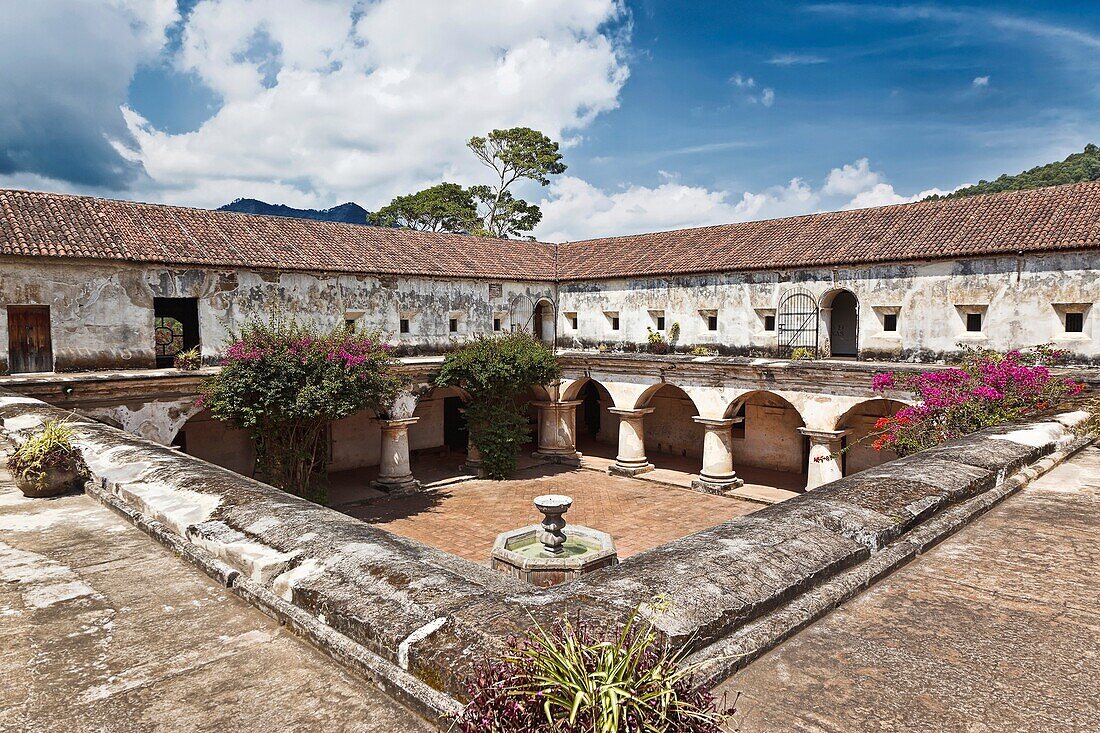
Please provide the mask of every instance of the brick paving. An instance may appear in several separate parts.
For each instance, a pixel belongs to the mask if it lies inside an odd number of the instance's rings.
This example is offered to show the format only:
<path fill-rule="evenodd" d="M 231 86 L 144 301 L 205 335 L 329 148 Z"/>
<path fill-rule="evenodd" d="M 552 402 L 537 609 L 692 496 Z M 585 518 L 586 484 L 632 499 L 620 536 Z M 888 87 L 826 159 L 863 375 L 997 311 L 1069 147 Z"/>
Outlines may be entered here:
<path fill-rule="evenodd" d="M 509 481 L 474 480 L 409 497 L 390 499 L 366 505 L 336 507 L 346 513 L 406 537 L 428 544 L 481 564 L 487 564 L 494 539 L 502 531 L 536 523 L 540 518 L 531 501 L 538 495 L 556 493 L 572 496 L 575 504 L 566 516 L 567 522 L 586 525 L 612 534 L 621 559 L 762 508 L 761 504 L 598 473 L 594 471 L 543 464 L 521 470 Z"/>

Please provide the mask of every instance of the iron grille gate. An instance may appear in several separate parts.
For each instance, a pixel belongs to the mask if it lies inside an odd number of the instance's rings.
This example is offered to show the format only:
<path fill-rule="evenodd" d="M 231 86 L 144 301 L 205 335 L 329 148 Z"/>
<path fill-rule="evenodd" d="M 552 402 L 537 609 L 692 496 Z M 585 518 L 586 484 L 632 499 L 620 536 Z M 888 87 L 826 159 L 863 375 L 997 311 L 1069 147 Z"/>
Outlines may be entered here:
<path fill-rule="evenodd" d="M 510 330 L 514 332 L 519 331 L 523 331 L 529 333 L 533 333 L 533 322 L 535 310 L 535 305 L 533 299 L 525 295 L 518 295 L 510 302 L 509 315 Z"/>
<path fill-rule="evenodd" d="M 781 358 L 789 357 L 796 347 L 812 350 L 815 359 L 818 355 L 819 308 L 815 298 L 810 292 L 803 290 L 796 290 L 785 295 L 781 301 L 777 310 L 776 324 L 777 336 L 777 356 Z"/>

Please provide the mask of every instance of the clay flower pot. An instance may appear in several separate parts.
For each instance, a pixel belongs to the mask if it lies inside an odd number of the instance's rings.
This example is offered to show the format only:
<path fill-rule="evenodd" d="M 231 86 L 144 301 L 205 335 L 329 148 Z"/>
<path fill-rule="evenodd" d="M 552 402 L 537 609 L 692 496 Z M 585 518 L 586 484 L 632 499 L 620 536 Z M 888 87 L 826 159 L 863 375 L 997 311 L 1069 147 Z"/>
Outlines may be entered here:
<path fill-rule="evenodd" d="M 78 468 L 52 468 L 45 471 L 29 471 L 24 475 L 16 472 L 13 477 L 17 486 L 25 496 L 32 498 L 51 497 L 82 490 L 87 479 L 84 471 Z"/>

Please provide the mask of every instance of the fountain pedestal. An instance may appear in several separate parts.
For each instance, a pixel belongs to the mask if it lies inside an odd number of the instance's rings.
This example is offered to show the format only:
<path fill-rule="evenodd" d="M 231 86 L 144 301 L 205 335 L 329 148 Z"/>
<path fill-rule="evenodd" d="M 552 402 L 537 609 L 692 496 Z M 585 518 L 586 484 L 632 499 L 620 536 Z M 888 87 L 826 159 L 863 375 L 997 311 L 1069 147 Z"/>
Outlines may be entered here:
<path fill-rule="evenodd" d="M 573 503 L 570 497 L 558 495 L 548 495 L 535 498 L 535 505 L 544 516 L 542 524 L 532 525 L 497 535 L 492 552 L 492 568 L 540 587 L 551 586 L 601 568 L 615 565 L 619 562 L 612 538 L 606 533 L 579 525 L 569 525 L 567 531 L 563 516 Z"/>

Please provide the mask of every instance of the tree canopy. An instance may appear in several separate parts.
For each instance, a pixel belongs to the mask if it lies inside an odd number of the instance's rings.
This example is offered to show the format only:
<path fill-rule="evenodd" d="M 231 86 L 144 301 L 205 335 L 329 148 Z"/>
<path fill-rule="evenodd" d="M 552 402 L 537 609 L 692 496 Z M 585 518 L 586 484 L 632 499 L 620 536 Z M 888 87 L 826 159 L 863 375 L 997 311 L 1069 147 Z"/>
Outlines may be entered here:
<path fill-rule="evenodd" d="M 533 229 L 541 218 L 541 212 L 536 205 L 514 197 L 508 187 L 522 179 L 534 181 L 544 186 L 549 183 L 549 176 L 563 173 L 567 166 L 561 162 L 562 156 L 559 151 L 559 144 L 540 132 L 526 127 L 517 127 L 504 130 L 494 129 L 486 137 L 474 136 L 466 144 L 479 160 L 496 174 L 497 179 L 494 185 L 476 187 L 483 232 L 490 236 L 506 238 Z"/>
<path fill-rule="evenodd" d="M 467 233 L 477 228 L 479 219 L 473 189 L 466 189 L 459 184 L 444 182 L 409 195 L 399 196 L 377 212 L 378 222 L 385 226 L 397 226 L 426 231 L 441 231 Z"/>
<path fill-rule="evenodd" d="M 944 196 L 934 195 L 925 199 L 953 198 L 1008 191 L 1031 189 L 1087 181 L 1100 180 L 1100 148 L 1093 144 L 1088 144 L 1082 152 L 1069 155 L 1066 159 L 1033 168 L 1015 175 L 1004 174 L 993 181 L 981 180 L 976 184 L 962 188 Z"/>

